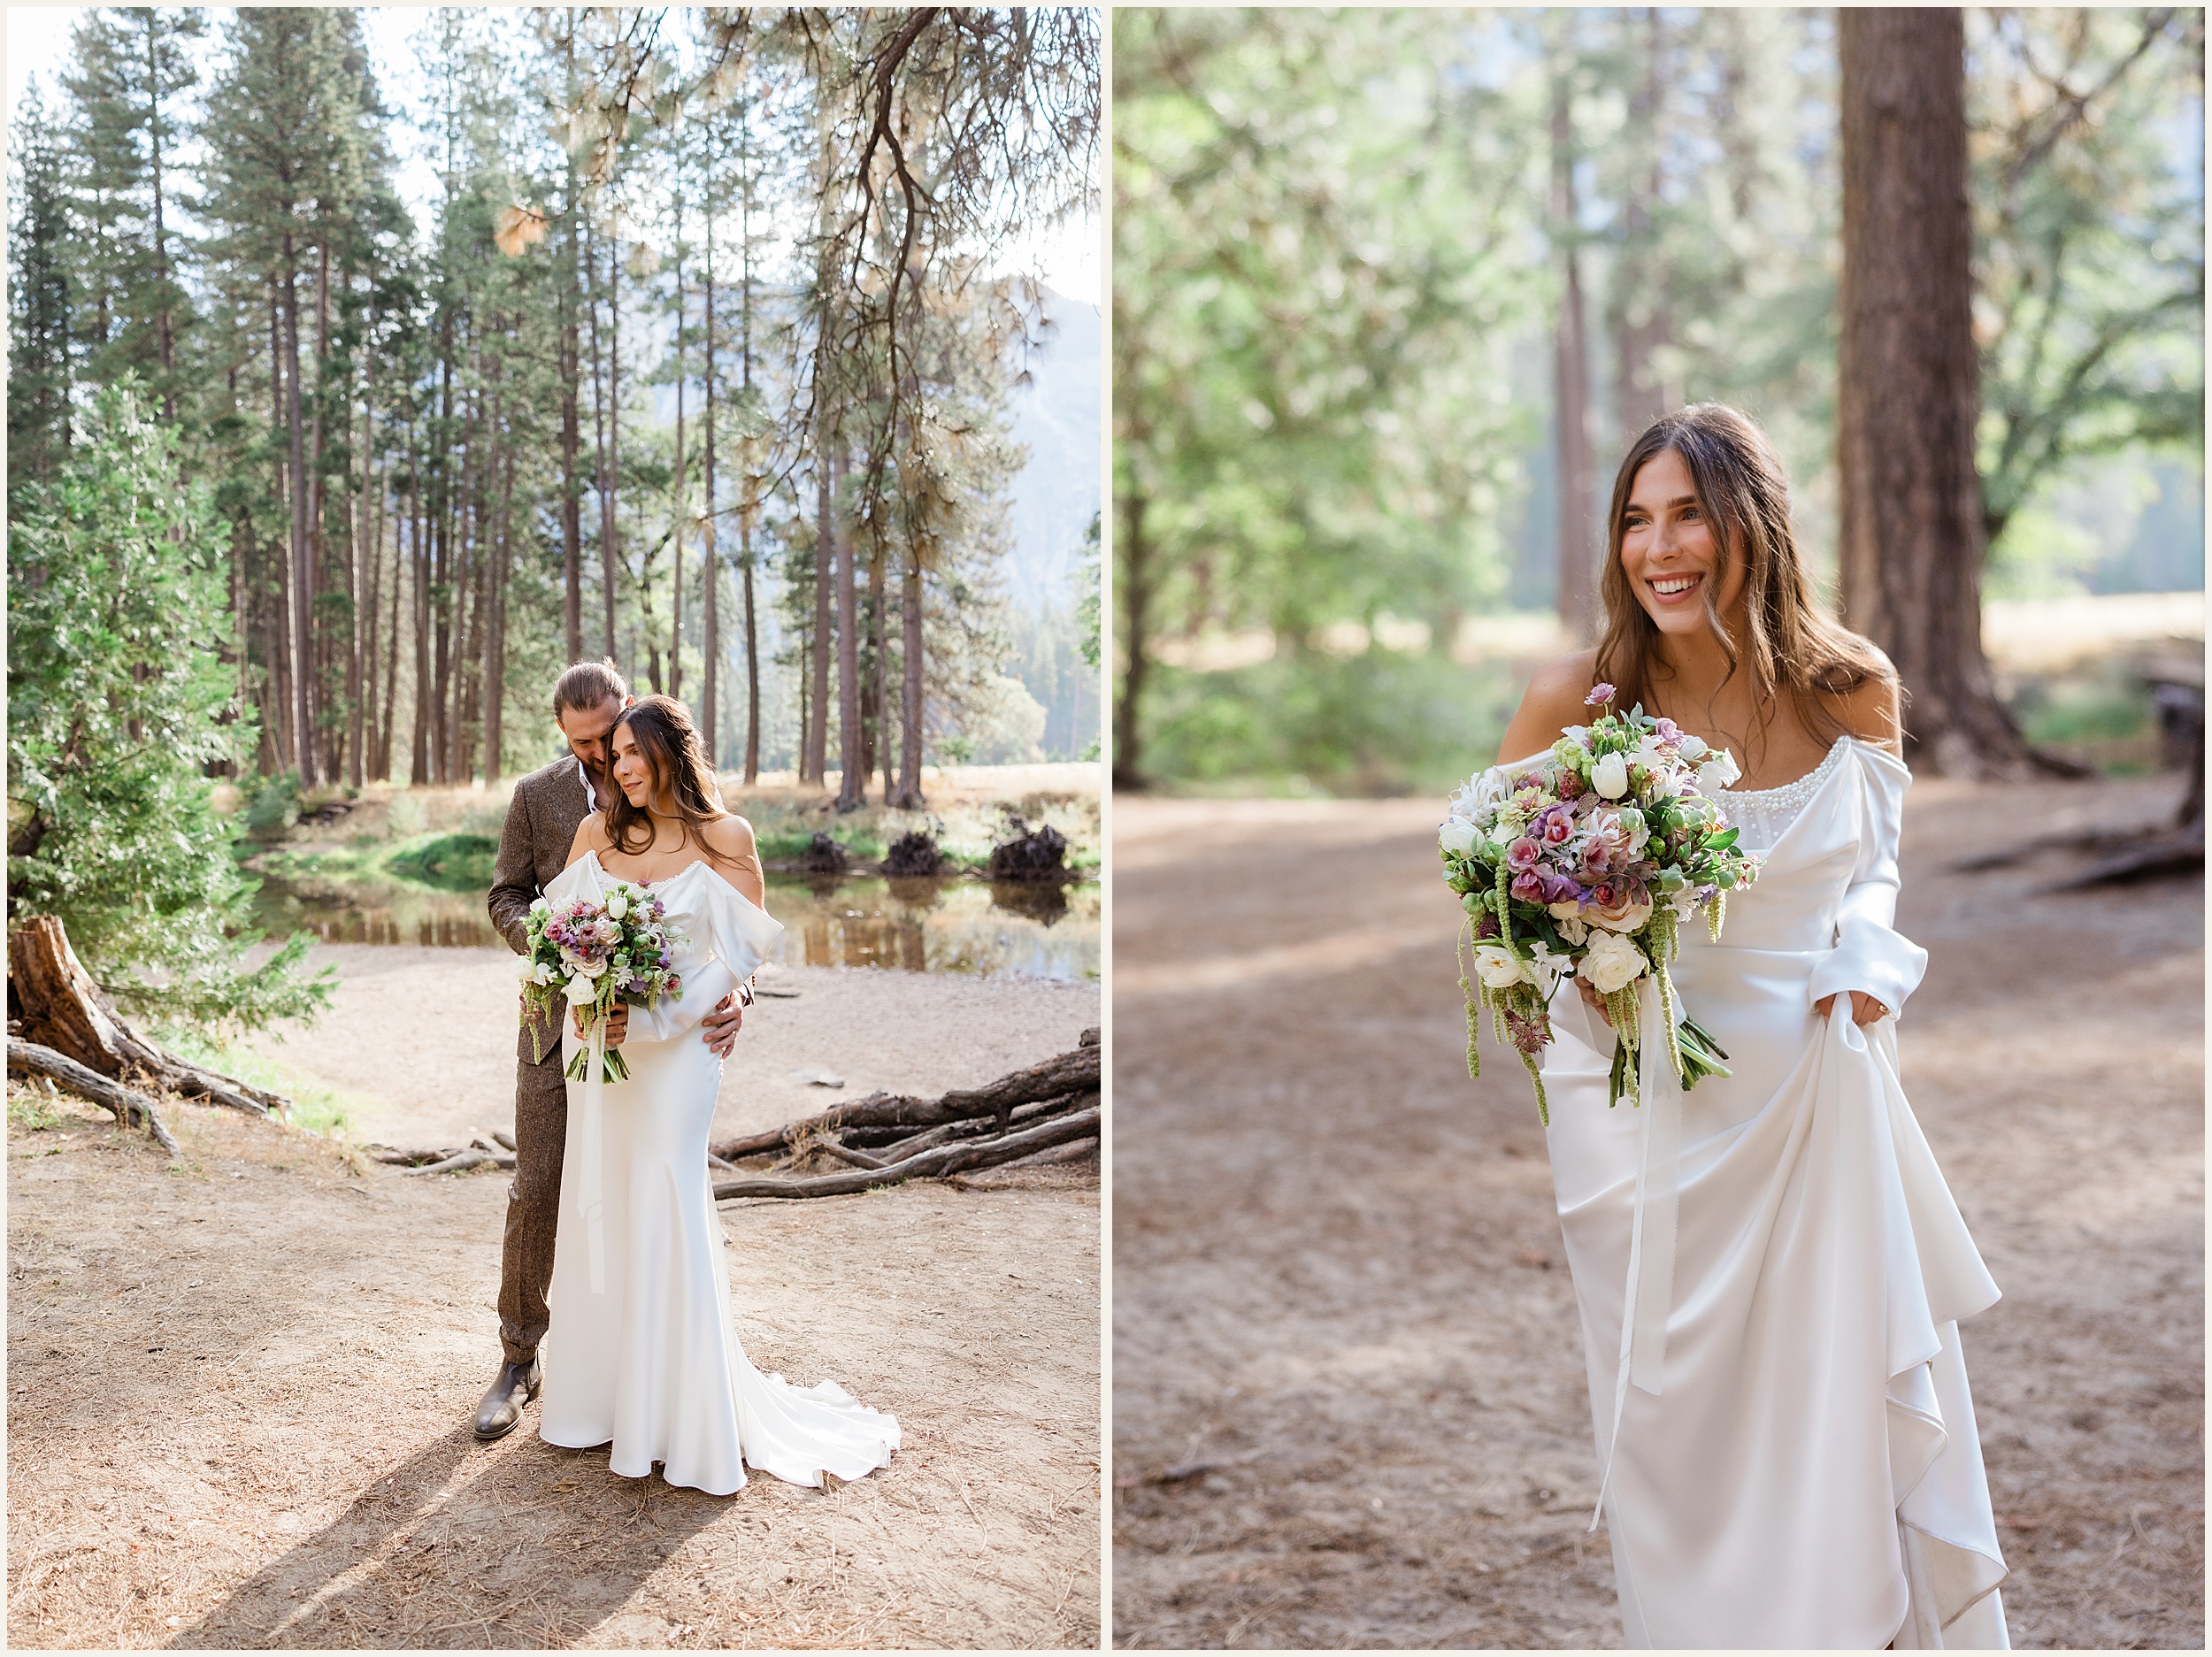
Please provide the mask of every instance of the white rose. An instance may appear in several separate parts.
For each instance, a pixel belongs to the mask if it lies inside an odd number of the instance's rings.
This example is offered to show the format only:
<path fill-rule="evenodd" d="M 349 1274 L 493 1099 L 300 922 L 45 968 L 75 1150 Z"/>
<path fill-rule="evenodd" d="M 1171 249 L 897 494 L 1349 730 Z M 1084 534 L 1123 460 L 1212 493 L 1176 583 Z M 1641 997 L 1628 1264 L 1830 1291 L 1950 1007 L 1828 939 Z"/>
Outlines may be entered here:
<path fill-rule="evenodd" d="M 592 1001 L 595 995 L 595 988 L 589 978 L 580 976 L 569 979 L 565 993 L 567 1001 L 572 1005 L 583 1005 Z"/>
<path fill-rule="evenodd" d="M 608 917 L 618 922 L 626 917 L 629 908 L 629 901 L 625 889 L 618 886 L 609 895 L 604 905 Z"/>
<path fill-rule="evenodd" d="M 574 963 L 576 972 L 584 978 L 595 979 L 605 971 L 607 963 L 603 961 L 589 962 L 579 961 Z"/>
<path fill-rule="evenodd" d="M 1456 817 L 1446 820 L 1440 828 L 1439 841 L 1443 851 L 1463 857 L 1471 850 L 1477 840 L 1477 832 L 1471 824 Z"/>
<path fill-rule="evenodd" d="M 536 982 L 535 975 L 538 970 L 537 964 L 526 956 L 519 958 L 518 977 L 524 982 Z"/>
<path fill-rule="evenodd" d="M 1486 943 L 1478 945 L 1474 951 L 1476 970 L 1483 984 L 1493 989 L 1502 989 L 1521 982 L 1530 981 L 1524 964 L 1512 951 L 1501 945 Z"/>
<path fill-rule="evenodd" d="M 1626 793 L 1628 788 L 1628 767 L 1625 758 L 1618 754 L 1608 754 L 1597 762 L 1591 773 L 1592 786 L 1600 795 L 1609 800 L 1617 800 Z"/>
<path fill-rule="evenodd" d="M 1712 756 L 1705 760 L 1696 767 L 1700 789 L 1709 793 L 1731 786 L 1740 778 L 1741 772 L 1727 749 L 1713 750 Z"/>
<path fill-rule="evenodd" d="M 1644 972 L 1647 964 L 1641 952 L 1626 938 L 1612 932 L 1594 932 L 1578 967 L 1578 976 L 1601 994 L 1610 994 L 1623 988 Z"/>

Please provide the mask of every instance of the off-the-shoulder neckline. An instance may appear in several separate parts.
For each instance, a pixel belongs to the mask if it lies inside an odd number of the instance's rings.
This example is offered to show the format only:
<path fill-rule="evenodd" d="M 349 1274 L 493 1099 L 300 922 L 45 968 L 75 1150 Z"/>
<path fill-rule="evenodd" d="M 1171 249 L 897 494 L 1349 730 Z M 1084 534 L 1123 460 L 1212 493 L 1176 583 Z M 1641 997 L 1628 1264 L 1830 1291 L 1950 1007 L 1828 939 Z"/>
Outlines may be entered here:
<path fill-rule="evenodd" d="M 595 848 L 587 848 L 586 855 L 603 877 L 634 886 L 647 891 L 664 890 L 671 884 L 695 870 L 701 871 L 747 906 L 759 910 L 764 915 L 765 911 L 715 870 L 703 859 L 694 860 L 672 874 L 663 877 L 657 882 L 650 882 L 618 874 L 607 867 Z"/>

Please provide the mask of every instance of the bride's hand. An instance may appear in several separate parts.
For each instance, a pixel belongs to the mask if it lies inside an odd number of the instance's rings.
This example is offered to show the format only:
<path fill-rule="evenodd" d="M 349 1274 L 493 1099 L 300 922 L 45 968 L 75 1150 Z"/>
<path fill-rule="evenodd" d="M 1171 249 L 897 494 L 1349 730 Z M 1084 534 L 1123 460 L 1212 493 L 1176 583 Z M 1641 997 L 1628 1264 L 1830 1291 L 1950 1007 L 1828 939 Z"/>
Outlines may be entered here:
<path fill-rule="evenodd" d="M 1888 1016 L 1889 1009 L 1878 999 L 1865 993 L 1855 990 L 1850 992 L 1854 1022 L 1863 1028 Z M 1829 1015 L 1836 997 L 1832 993 L 1816 1002 L 1816 1010 L 1824 1016 Z"/>
<path fill-rule="evenodd" d="M 1597 1012 L 1609 1028 L 1611 1024 L 1610 1016 L 1606 1007 L 1604 998 L 1596 992 L 1589 983 L 1578 976 L 1573 981 L 1581 997 L 1586 1005 Z"/>
<path fill-rule="evenodd" d="M 607 1018 L 604 1047 L 613 1048 L 621 1045 L 626 1033 L 627 1003 L 618 1001 Z M 588 1041 L 589 1033 L 585 1020 L 586 1008 L 579 1006 L 572 1009 L 577 1033 L 580 1039 Z"/>

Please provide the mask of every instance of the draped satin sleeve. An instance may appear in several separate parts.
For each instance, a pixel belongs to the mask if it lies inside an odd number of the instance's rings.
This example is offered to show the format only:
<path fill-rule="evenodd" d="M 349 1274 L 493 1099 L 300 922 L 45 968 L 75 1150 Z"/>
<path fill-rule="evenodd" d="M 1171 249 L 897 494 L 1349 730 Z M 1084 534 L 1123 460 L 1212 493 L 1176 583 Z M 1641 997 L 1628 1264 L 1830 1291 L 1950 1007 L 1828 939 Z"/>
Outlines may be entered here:
<path fill-rule="evenodd" d="M 784 929 L 781 925 L 712 871 L 703 870 L 694 884 L 699 894 L 695 909 L 687 919 L 695 934 L 680 963 L 685 985 L 680 998 L 653 1007 L 632 1006 L 628 1024 L 634 1039 L 664 1042 L 698 1025 L 711 1009 L 764 962 Z"/>
<path fill-rule="evenodd" d="M 1883 749 L 1854 740 L 1863 763 L 1855 770 L 1858 791 L 1854 803 L 1860 815 L 1858 859 L 1837 910 L 1834 946 L 1811 973 L 1808 993 L 1811 1002 L 1854 989 L 1872 995 L 1895 1017 L 1925 974 L 1928 953 L 1896 930 L 1894 924 L 1900 884 L 1899 860 L 1903 798 L 1911 779 L 1907 766 Z"/>

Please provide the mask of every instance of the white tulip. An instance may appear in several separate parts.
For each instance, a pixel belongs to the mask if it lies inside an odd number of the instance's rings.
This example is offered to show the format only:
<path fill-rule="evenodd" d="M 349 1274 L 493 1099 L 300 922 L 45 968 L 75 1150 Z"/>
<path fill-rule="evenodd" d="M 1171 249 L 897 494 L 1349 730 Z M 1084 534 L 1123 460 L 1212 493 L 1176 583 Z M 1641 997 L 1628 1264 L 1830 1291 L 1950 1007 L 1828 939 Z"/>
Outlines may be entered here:
<path fill-rule="evenodd" d="M 1593 769 L 1591 776 L 1592 786 L 1600 795 L 1609 800 L 1618 800 L 1627 792 L 1629 785 L 1627 763 L 1625 757 L 1618 754 L 1609 754 L 1601 758 Z"/>
<path fill-rule="evenodd" d="M 566 986 L 565 996 L 568 1002 L 572 1005 L 582 1005 L 589 1003 L 595 999 L 595 987 L 589 978 L 580 976 L 570 978 Z"/>
<path fill-rule="evenodd" d="M 546 897 L 540 895 L 533 901 L 530 906 L 531 912 L 542 913 L 549 911 L 549 902 Z"/>
<path fill-rule="evenodd" d="M 1727 749 L 1718 749 L 1697 766 L 1698 783 L 1701 789 L 1708 793 L 1730 786 L 1740 778 L 1741 771 Z"/>
<path fill-rule="evenodd" d="M 1439 833 L 1440 845 L 1446 853 L 1463 856 L 1471 850 L 1477 840 L 1477 832 L 1471 824 L 1456 817 L 1446 820 L 1440 826 Z"/>
<path fill-rule="evenodd" d="M 1683 760 L 1695 764 L 1708 750 L 1708 746 L 1701 738 L 1686 732 L 1681 734 L 1677 744 L 1678 754 Z"/>
<path fill-rule="evenodd" d="M 618 886 L 609 895 L 605 902 L 605 911 L 610 918 L 618 922 L 626 917 L 629 907 L 629 901 L 625 889 Z"/>
<path fill-rule="evenodd" d="M 518 977 L 524 982 L 535 982 L 534 975 L 538 965 L 526 956 L 519 958 Z"/>

